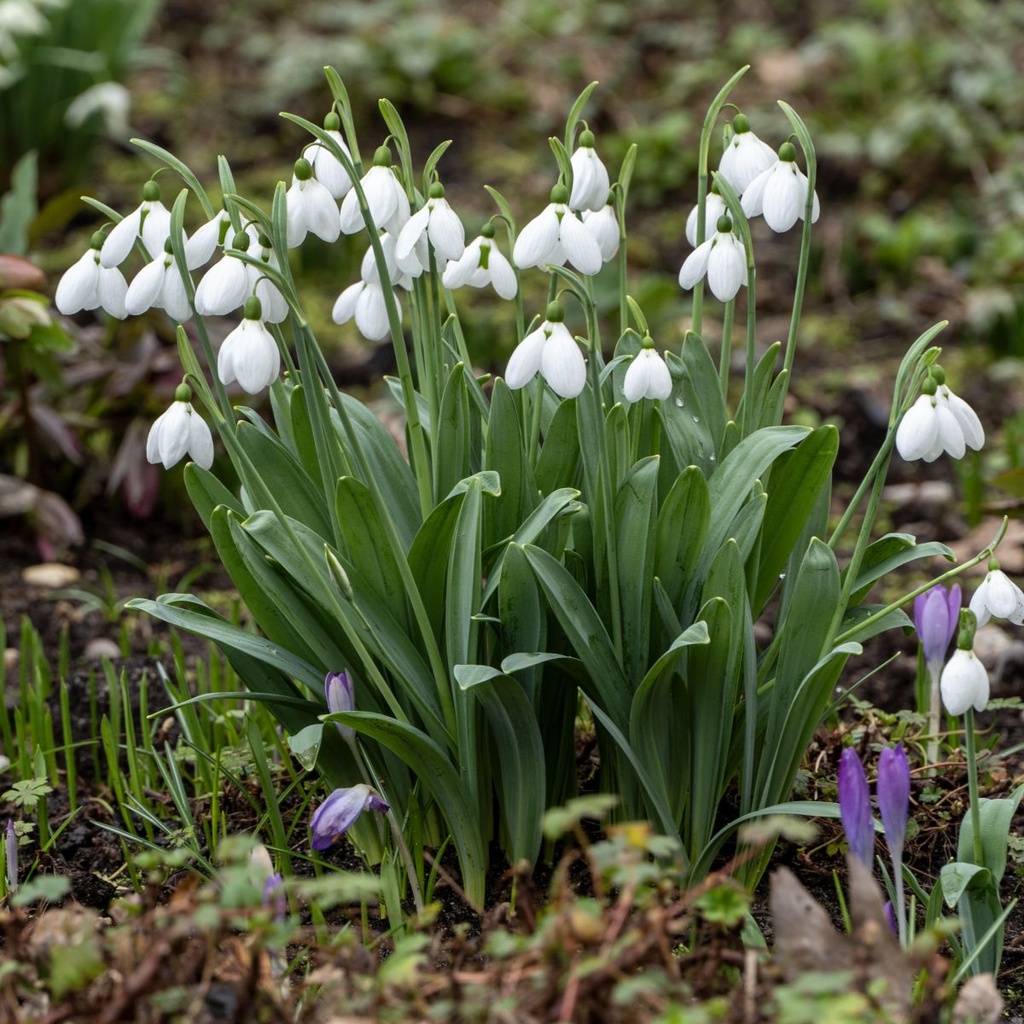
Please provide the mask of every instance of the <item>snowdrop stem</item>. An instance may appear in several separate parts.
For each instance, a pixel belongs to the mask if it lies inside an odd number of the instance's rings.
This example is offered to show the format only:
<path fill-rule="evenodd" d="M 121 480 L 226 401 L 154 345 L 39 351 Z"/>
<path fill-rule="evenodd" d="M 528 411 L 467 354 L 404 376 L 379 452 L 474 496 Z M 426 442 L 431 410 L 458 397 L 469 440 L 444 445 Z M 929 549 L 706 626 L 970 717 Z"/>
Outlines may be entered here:
<path fill-rule="evenodd" d="M 735 298 L 725 303 L 720 357 L 719 376 L 723 401 L 727 407 L 728 397 L 728 386 L 731 360 L 732 340 L 732 335 L 735 307 Z"/>
<path fill-rule="evenodd" d="M 974 863 L 980 866 L 985 866 L 980 818 L 980 807 L 977 772 L 977 758 L 974 721 L 974 708 L 969 706 L 964 715 L 965 756 L 968 778 L 969 800 L 969 811 L 972 823 Z"/>
<path fill-rule="evenodd" d="M 287 372 L 292 380 L 296 380 L 296 367 L 289 347 L 284 337 L 283 332 L 279 324 L 266 324 L 268 329 L 275 341 L 281 354 L 283 362 Z"/>
<path fill-rule="evenodd" d="M 440 344 L 440 334 L 436 335 L 437 342 L 432 344 L 432 317 L 426 280 L 421 276 L 415 280 L 412 301 L 413 310 L 411 319 L 413 344 L 418 385 L 425 398 L 431 414 L 432 421 L 436 422 L 438 406 L 438 392 L 435 362 L 429 351 Z"/>
<path fill-rule="evenodd" d="M 895 439 L 895 424 L 890 423 L 889 431 L 871 465 L 861 481 L 854 495 L 849 502 L 839 522 L 836 526 L 828 542 L 830 547 L 835 550 L 858 509 L 865 494 L 880 476 L 884 481 Z"/>
<path fill-rule="evenodd" d="M 757 429 L 761 409 L 754 405 L 756 390 L 754 386 L 756 365 L 756 313 L 755 290 L 755 272 L 748 226 L 744 224 L 744 243 L 747 248 L 748 259 L 747 310 L 747 324 L 746 355 L 743 404 L 744 416 L 743 435 L 747 436 Z"/>
<path fill-rule="evenodd" d="M 928 726 L 927 725 L 928 738 L 926 750 L 926 760 L 929 765 L 935 765 L 939 756 L 939 734 L 941 726 L 941 707 L 940 687 L 941 665 L 927 665 L 929 681 Z"/>

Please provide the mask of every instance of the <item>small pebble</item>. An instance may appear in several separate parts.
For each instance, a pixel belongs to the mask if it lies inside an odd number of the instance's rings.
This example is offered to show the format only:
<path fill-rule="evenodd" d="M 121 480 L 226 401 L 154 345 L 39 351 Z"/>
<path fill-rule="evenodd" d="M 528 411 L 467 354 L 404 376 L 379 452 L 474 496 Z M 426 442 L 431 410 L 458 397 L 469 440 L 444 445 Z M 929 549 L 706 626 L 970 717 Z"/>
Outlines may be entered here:
<path fill-rule="evenodd" d="M 80 577 L 79 571 L 75 567 L 60 563 L 43 563 L 26 567 L 21 574 L 23 582 L 29 585 L 50 589 L 56 589 L 67 586 L 78 581 Z"/>
<path fill-rule="evenodd" d="M 98 637 L 90 640 L 85 649 L 84 655 L 86 659 L 97 661 L 103 658 L 116 659 L 121 657 L 121 650 L 119 645 L 114 641 L 104 637 Z"/>

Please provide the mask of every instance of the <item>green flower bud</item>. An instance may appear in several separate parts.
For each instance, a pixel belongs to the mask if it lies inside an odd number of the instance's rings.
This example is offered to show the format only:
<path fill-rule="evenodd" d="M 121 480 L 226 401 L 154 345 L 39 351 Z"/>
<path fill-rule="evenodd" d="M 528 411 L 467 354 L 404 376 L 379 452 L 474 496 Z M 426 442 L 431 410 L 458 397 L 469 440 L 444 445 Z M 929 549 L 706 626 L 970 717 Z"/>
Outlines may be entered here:
<path fill-rule="evenodd" d="M 933 396 L 936 392 L 938 386 L 935 380 L 931 376 L 927 376 L 922 383 L 921 388 L 922 394 Z"/>
<path fill-rule="evenodd" d="M 324 129 L 328 131 L 339 131 L 341 126 L 340 116 L 332 109 L 325 117 L 323 123 Z"/>
<path fill-rule="evenodd" d="M 545 318 L 549 323 L 558 323 L 564 321 L 564 308 L 561 302 L 557 301 L 553 301 L 548 304 L 546 311 Z"/>
<path fill-rule="evenodd" d="M 734 117 L 731 123 L 734 134 L 742 134 L 750 131 L 750 126 L 748 118 L 743 114 L 738 112 Z"/>
<path fill-rule="evenodd" d="M 567 188 L 561 184 L 557 184 L 551 189 L 550 196 L 550 202 L 558 204 L 564 204 L 568 202 L 569 192 Z"/>
<path fill-rule="evenodd" d="M 90 248 L 97 250 L 101 249 L 106 235 L 106 231 L 101 229 L 95 232 L 91 237 L 90 244 Z"/>
<path fill-rule="evenodd" d="M 159 200 L 161 195 L 159 186 L 155 180 L 151 180 L 146 182 L 142 190 L 143 200 L 149 202 L 154 202 Z"/>
<path fill-rule="evenodd" d="M 175 391 L 175 401 L 190 402 L 192 397 L 192 389 L 185 383 L 183 382 L 178 385 Z"/>
<path fill-rule="evenodd" d="M 230 248 L 241 251 L 247 251 L 249 247 L 250 238 L 248 233 L 244 231 L 238 231 L 233 236 Z"/>
<path fill-rule="evenodd" d="M 243 318 L 250 320 L 260 320 L 262 315 L 261 301 L 254 293 L 246 299 L 243 308 Z"/>
<path fill-rule="evenodd" d="M 443 185 L 439 182 L 434 182 L 429 189 L 428 195 L 430 199 L 438 199 L 443 198 L 445 193 Z"/>
<path fill-rule="evenodd" d="M 301 158 L 294 163 L 294 173 L 296 178 L 300 181 L 308 181 L 312 176 L 312 167 L 308 160 Z"/>
<path fill-rule="evenodd" d="M 716 231 L 723 233 L 727 233 L 732 231 L 732 222 L 730 217 L 726 215 L 722 215 L 718 220 L 716 224 Z"/>
<path fill-rule="evenodd" d="M 789 142 L 785 142 L 779 149 L 779 160 L 785 162 L 795 162 L 796 156 L 796 151 L 794 145 Z"/>
<path fill-rule="evenodd" d="M 373 160 L 373 166 L 386 167 L 390 167 L 392 163 L 392 155 L 390 149 L 386 146 L 382 145 L 376 149 Z"/>
<path fill-rule="evenodd" d="M 496 233 L 493 224 L 488 222 L 482 226 L 480 233 L 484 238 L 493 239 Z"/>
<path fill-rule="evenodd" d="M 946 374 L 939 364 L 935 364 L 929 368 L 929 373 L 938 386 L 945 384 L 946 378 Z"/>
<path fill-rule="evenodd" d="M 592 131 L 586 129 L 579 135 L 579 146 L 586 148 L 593 148 L 595 144 L 595 137 Z"/>

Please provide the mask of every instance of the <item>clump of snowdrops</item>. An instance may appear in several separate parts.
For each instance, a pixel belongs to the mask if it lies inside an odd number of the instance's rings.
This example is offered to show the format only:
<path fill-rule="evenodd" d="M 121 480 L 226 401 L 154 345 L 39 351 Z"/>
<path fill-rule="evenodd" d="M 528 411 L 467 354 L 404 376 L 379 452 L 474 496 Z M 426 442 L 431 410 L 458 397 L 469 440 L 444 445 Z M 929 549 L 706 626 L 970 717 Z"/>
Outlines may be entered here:
<path fill-rule="evenodd" d="M 220 207 L 190 168 L 150 142 L 138 145 L 184 185 L 168 209 L 154 174 L 137 209 L 124 216 L 93 202 L 112 222 L 60 284 L 56 299 L 63 312 L 100 308 L 122 318 L 158 306 L 176 321 L 184 377 L 174 404 L 151 428 L 148 457 L 169 467 L 188 455 L 184 481 L 259 632 L 230 624 L 193 594 L 172 594 L 134 606 L 219 643 L 253 699 L 267 703 L 289 734 L 296 757 L 318 771 L 332 792 L 312 818 L 312 846 L 322 850 L 343 834 L 419 899 L 429 865 L 423 851 L 453 844 L 468 901 L 481 907 L 489 853 L 497 842 L 509 862 L 535 865 L 543 855 L 541 816 L 577 793 L 575 733 L 582 716 L 597 733 L 600 790 L 617 796 L 620 818 L 651 820 L 688 881 L 699 881 L 739 822 L 785 808 L 807 743 L 829 709 L 846 660 L 874 633 L 911 624 L 899 606 L 866 604 L 874 583 L 897 566 L 950 551 L 901 533 L 874 537 L 875 515 L 894 445 L 909 459 L 961 454 L 984 440 L 978 417 L 947 387 L 932 343 L 941 323 L 912 342 L 896 376 L 887 438 L 837 524 L 828 519 L 837 430 L 782 424 L 784 405 L 796 358 L 813 223 L 819 214 L 814 147 L 800 115 L 780 102 L 777 149 L 758 138 L 741 112 L 723 117 L 736 74 L 711 104 L 698 141 L 700 173 L 679 285 L 694 292 L 691 330 L 656 338 L 629 292 L 628 201 L 636 147 L 612 174 L 583 115 L 593 85 L 583 91 L 551 146 L 550 201 L 542 210 L 517 208 L 487 185 L 495 212 L 469 236 L 444 191 L 444 142 L 419 165 L 396 108 L 381 100 L 384 126 L 355 127 L 345 85 L 328 69 L 334 103 L 321 126 L 287 114 L 299 133 L 291 183 L 280 182 L 268 211 L 237 192 L 227 158 L 219 160 Z M 368 244 L 359 279 L 341 290 L 332 317 L 393 346 L 398 374 L 387 383 L 404 416 L 404 444 L 397 441 L 362 402 L 339 391 L 306 316 L 289 252 L 311 232 L 328 242 L 356 234 Z M 786 342 L 757 344 L 754 218 L 776 232 L 798 230 L 791 246 L 798 273 Z M 506 311 L 507 335 L 519 339 L 503 378 L 476 372 L 467 354 L 456 298 L 464 287 L 491 289 Z M 617 276 L 620 303 L 614 323 L 598 317 L 594 281 Z M 204 321 L 240 311 L 243 319 L 215 352 Z M 520 284 L 524 275 L 547 275 L 548 302 L 526 308 Z M 245 393 L 270 392 L 269 422 L 228 393 L 233 382 Z M 704 331 L 705 286 L 721 307 L 720 329 Z M 740 814 L 723 821 L 723 796 L 736 791 Z M 765 868 L 761 855 L 746 861 L 748 882 Z M 757 621 L 769 622 L 771 640 L 758 642 Z M 129 285 L 121 268 L 142 263 Z"/>

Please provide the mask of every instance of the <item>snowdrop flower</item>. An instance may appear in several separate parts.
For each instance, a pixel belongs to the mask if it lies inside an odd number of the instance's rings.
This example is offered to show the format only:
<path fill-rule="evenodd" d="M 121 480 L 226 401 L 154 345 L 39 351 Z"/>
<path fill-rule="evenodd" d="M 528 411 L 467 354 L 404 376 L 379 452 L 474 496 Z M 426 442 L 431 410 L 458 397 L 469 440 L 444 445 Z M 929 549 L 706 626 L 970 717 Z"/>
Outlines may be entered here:
<path fill-rule="evenodd" d="M 290 249 L 303 243 L 307 233 L 311 232 L 327 242 L 335 242 L 340 234 L 339 212 L 336 201 L 327 188 L 312 176 L 312 167 L 308 160 L 301 158 L 295 163 L 292 181 L 286 195 L 287 225 L 287 244 Z"/>
<path fill-rule="evenodd" d="M 570 208 L 577 211 L 598 211 L 605 205 L 610 186 L 609 176 L 607 170 L 594 149 L 594 134 L 588 129 L 580 134 L 578 147 L 570 159 L 573 177 L 569 203 Z"/>
<path fill-rule="evenodd" d="M 620 240 L 618 218 L 611 196 L 609 195 L 608 202 L 597 211 L 591 210 L 583 211 L 582 220 L 584 226 L 597 242 L 601 253 L 602 261 L 606 263 L 612 260 L 618 252 Z"/>
<path fill-rule="evenodd" d="M 539 372 L 554 392 L 563 398 L 574 398 L 582 392 L 586 379 L 586 364 L 578 344 L 563 323 L 564 311 L 560 303 L 554 301 L 548 305 L 546 318 L 539 327 L 522 339 L 510 358 L 506 371 L 506 382 L 512 390 L 523 387 Z"/>
<path fill-rule="evenodd" d="M 595 275 L 602 267 L 602 254 L 597 242 L 567 205 L 568 192 L 563 185 L 556 185 L 551 191 L 549 205 L 523 228 L 516 240 L 513 251 L 513 262 L 521 269 L 548 264 L 560 265 L 567 260 L 584 275 Z"/>
<path fill-rule="evenodd" d="M 774 164 L 779 158 L 771 147 L 760 139 L 750 130 L 749 121 L 743 114 L 737 113 L 731 124 L 733 133 L 726 145 L 719 166 L 719 171 L 738 194 L 742 195 L 756 178 Z"/>
<path fill-rule="evenodd" d="M 962 458 L 968 446 L 977 451 L 983 446 L 985 437 L 983 428 L 977 415 L 968 404 L 950 391 L 944 384 L 944 375 L 939 367 L 931 367 L 931 375 L 923 382 L 921 395 L 900 421 L 895 440 L 897 451 L 904 460 L 911 461 L 921 459 L 931 463 L 945 451 L 954 458 Z"/>
<path fill-rule="evenodd" d="M 164 251 L 164 244 L 169 236 L 171 215 L 160 199 L 160 190 L 156 182 L 151 180 L 143 188 L 143 203 L 113 227 L 101 248 L 101 263 L 106 268 L 118 267 L 128 256 L 137 239 L 141 239 L 146 250 L 151 257 Z"/>
<path fill-rule="evenodd" d="M 186 264 L 190 270 L 197 269 L 209 261 L 218 247 L 223 245 L 231 226 L 230 215 L 223 209 L 193 233 L 185 242 L 185 252 Z"/>
<path fill-rule="evenodd" d="M 128 285 L 120 270 L 115 267 L 107 268 L 102 265 L 100 253 L 103 242 L 102 232 L 98 232 L 92 236 L 90 249 L 65 272 L 58 284 L 55 296 L 55 304 L 61 313 L 69 315 L 85 310 L 103 309 L 110 315 L 122 320 L 126 317 L 125 300 Z"/>
<path fill-rule="evenodd" d="M 337 299 L 332 310 L 332 320 L 339 325 L 354 318 L 358 330 L 368 340 L 377 341 L 386 337 L 390 329 L 384 290 L 380 277 L 372 245 L 364 255 L 361 266 L 361 280 L 345 289 Z M 381 235 L 380 240 L 389 279 L 396 285 L 407 287 L 412 283 L 407 276 L 402 274 L 395 254 L 396 240 L 386 233 Z"/>
<path fill-rule="evenodd" d="M 403 226 L 396 240 L 396 258 L 402 263 L 415 253 L 419 264 L 425 269 L 429 266 L 428 243 L 434 250 L 439 261 L 458 260 L 465 252 L 465 233 L 461 221 L 444 197 L 444 188 L 438 181 L 430 186 L 428 200 Z"/>
<path fill-rule="evenodd" d="M 72 128 L 79 128 L 95 114 L 99 114 L 108 134 L 114 137 L 126 137 L 129 133 L 128 115 L 130 107 L 130 94 L 122 84 L 114 82 L 102 82 L 89 87 L 73 99 L 68 106 L 64 116 L 65 123 Z"/>
<path fill-rule="evenodd" d="M 807 200 L 808 178 L 795 164 L 796 148 L 788 141 L 780 148 L 778 160 L 754 179 L 743 194 L 741 204 L 743 211 L 749 219 L 762 213 L 766 223 L 775 232 L 786 232 L 798 221 L 804 218 Z M 820 213 L 820 206 L 816 192 L 813 198 L 811 222 L 816 222 Z"/>
<path fill-rule="evenodd" d="M 705 240 L 708 233 L 708 228 L 717 223 L 722 216 L 727 214 L 727 209 L 724 199 L 716 192 L 712 190 L 707 193 L 704 201 L 705 217 Z M 695 205 L 688 216 L 685 231 L 687 241 L 694 247 L 698 246 L 697 235 L 697 230 L 700 206 Z"/>
<path fill-rule="evenodd" d="M 955 716 L 962 715 L 971 707 L 980 712 L 984 710 L 989 700 L 990 688 L 987 670 L 971 649 L 962 649 L 958 648 L 944 668 L 940 682 L 942 701 L 948 713 Z"/>
<path fill-rule="evenodd" d="M 182 277 L 178 271 L 168 240 L 165 244 L 165 250 L 138 273 L 128 288 L 125 300 L 125 310 L 132 315 L 138 315 L 151 308 L 163 309 L 178 323 L 188 322 L 193 312 Z"/>
<path fill-rule="evenodd" d="M 207 470 L 213 463 L 213 440 L 209 426 L 195 411 L 191 403 L 191 391 L 186 384 L 178 386 L 173 404 L 152 425 L 147 440 L 146 455 L 150 463 L 162 463 L 167 470 L 176 463 L 187 453 L 195 463 Z"/>
<path fill-rule="evenodd" d="M 672 379 L 668 368 L 663 358 L 654 347 L 653 341 L 648 334 L 643 340 L 640 352 L 635 356 L 627 369 L 623 383 L 623 394 L 627 401 L 634 403 L 644 399 L 668 399 L 672 390 Z"/>
<path fill-rule="evenodd" d="M 718 219 L 716 233 L 696 248 L 684 262 L 679 275 L 679 285 L 686 290 L 691 289 L 706 274 L 709 288 L 720 301 L 729 301 L 735 297 L 740 287 L 745 285 L 747 276 L 746 255 L 742 241 L 733 233 L 731 220 L 727 215 Z"/>
<path fill-rule="evenodd" d="M 488 222 L 481 230 L 481 234 L 467 245 L 458 260 L 449 260 L 442 277 L 444 287 L 453 290 L 467 285 L 479 288 L 491 285 L 500 297 L 507 300 L 513 299 L 519 289 L 515 270 L 494 242 L 495 228 Z"/>
<path fill-rule="evenodd" d="M 319 140 L 304 148 L 303 155 L 311 164 L 314 176 L 331 194 L 334 199 L 342 199 L 352 189 L 352 181 L 344 166 L 335 154 Z M 350 152 L 340 132 L 340 118 L 333 110 L 324 119 L 325 133 L 335 141 L 342 152 L 350 158 Z"/>
<path fill-rule="evenodd" d="M 1024 624 L 1024 592 L 1006 576 L 993 558 L 989 564 L 989 570 L 984 580 L 975 592 L 969 604 L 970 611 L 974 613 L 979 627 L 984 625 L 993 617 L 1007 620 L 1015 624 Z"/>
<path fill-rule="evenodd" d="M 391 153 L 387 146 L 380 146 L 375 153 L 373 165 L 361 179 L 361 185 L 373 224 L 396 237 L 410 216 L 410 204 L 404 189 L 391 165 Z M 365 226 L 357 194 L 354 190 L 345 194 L 340 213 L 341 232 L 353 235 Z"/>
<path fill-rule="evenodd" d="M 219 261 L 210 268 L 200 281 L 195 294 L 195 311 L 202 316 L 215 315 L 226 315 L 241 306 L 253 291 L 248 264 L 227 250 Z M 243 230 L 235 233 L 229 248 L 241 252 L 247 252 L 250 245 L 250 235 Z"/>
<path fill-rule="evenodd" d="M 242 389 L 250 394 L 258 394 L 277 380 L 280 370 L 280 353 L 276 342 L 261 319 L 261 302 L 254 294 L 246 300 L 243 320 L 225 339 L 218 353 L 217 366 L 218 376 L 225 385 L 237 380 Z"/>
<path fill-rule="evenodd" d="M 351 827 L 364 811 L 376 811 L 385 813 L 390 810 L 389 805 L 367 784 L 359 784 L 353 787 L 336 789 L 330 795 L 317 809 L 311 820 L 311 829 L 313 833 L 312 848 L 317 851 L 326 849 Z"/>

